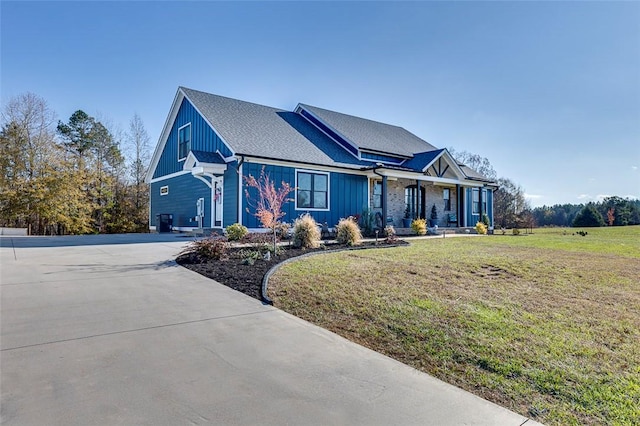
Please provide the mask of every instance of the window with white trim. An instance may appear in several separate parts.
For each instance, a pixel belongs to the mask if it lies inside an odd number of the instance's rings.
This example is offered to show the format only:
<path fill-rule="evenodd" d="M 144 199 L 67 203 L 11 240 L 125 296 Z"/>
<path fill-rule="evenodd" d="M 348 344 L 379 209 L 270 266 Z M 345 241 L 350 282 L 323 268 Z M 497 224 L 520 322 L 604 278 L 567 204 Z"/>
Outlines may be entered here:
<path fill-rule="evenodd" d="M 479 214 L 479 191 L 476 187 L 472 191 L 472 214 Z"/>
<path fill-rule="evenodd" d="M 296 171 L 296 209 L 323 210 L 329 210 L 329 174 L 325 173 L 304 171 Z"/>
<path fill-rule="evenodd" d="M 164 196 L 169 194 L 169 187 L 167 186 L 164 186 L 160 187 L 160 195 L 163 196 Z"/>
<path fill-rule="evenodd" d="M 185 159 L 191 150 L 191 122 L 178 129 L 178 161 L 181 161 Z"/>
<path fill-rule="evenodd" d="M 382 208 L 382 183 L 379 181 L 375 181 L 373 185 L 373 208 Z"/>
<path fill-rule="evenodd" d="M 488 214 L 487 205 L 487 191 L 488 190 L 484 189 L 482 191 L 482 210 L 484 214 Z"/>
<path fill-rule="evenodd" d="M 445 188 L 443 189 L 444 209 L 446 211 L 450 211 L 451 209 L 450 190 L 449 188 Z"/>

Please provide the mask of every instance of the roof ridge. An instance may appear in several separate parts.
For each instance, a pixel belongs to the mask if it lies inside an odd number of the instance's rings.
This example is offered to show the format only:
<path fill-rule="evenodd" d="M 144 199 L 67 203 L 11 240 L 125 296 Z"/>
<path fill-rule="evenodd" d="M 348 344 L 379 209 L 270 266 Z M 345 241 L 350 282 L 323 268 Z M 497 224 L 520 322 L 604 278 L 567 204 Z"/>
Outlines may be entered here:
<path fill-rule="evenodd" d="M 300 106 L 305 107 L 309 107 L 319 109 L 325 111 L 342 115 L 374 123 L 381 124 L 387 126 L 398 128 L 404 130 L 408 132 L 404 127 L 376 120 L 369 119 L 351 114 L 343 113 L 338 111 L 330 110 L 325 108 L 319 107 L 312 105 L 303 103 L 299 103 Z"/>
<path fill-rule="evenodd" d="M 220 95 L 195 89 L 190 88 L 183 86 L 179 86 L 179 89 L 188 91 L 197 92 L 209 96 L 226 99 L 231 101 L 258 106 L 263 108 L 267 108 L 278 111 L 283 112 L 291 112 L 291 111 L 284 109 L 267 105 L 257 103 L 234 98 L 228 96 Z"/>

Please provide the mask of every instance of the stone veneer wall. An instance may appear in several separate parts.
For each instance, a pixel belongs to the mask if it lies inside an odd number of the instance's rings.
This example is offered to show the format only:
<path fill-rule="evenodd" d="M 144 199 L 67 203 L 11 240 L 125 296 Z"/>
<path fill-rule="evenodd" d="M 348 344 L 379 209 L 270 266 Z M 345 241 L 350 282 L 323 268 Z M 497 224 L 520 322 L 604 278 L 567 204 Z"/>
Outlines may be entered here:
<path fill-rule="evenodd" d="M 456 186 L 449 187 L 450 191 L 451 207 L 451 211 L 444 211 L 443 186 L 438 186 L 434 185 L 429 182 L 422 182 L 422 186 L 425 191 L 425 218 L 430 219 L 431 209 L 435 203 L 438 214 L 438 227 L 447 226 L 448 214 L 456 214 L 457 204 Z M 402 220 L 406 208 L 405 199 L 405 187 L 416 184 L 416 180 L 402 179 L 387 181 L 388 193 L 387 199 L 388 205 L 388 216 L 393 217 L 393 225 L 396 227 L 402 227 Z M 371 196 L 370 205 L 373 205 L 373 187 L 374 181 L 370 181 L 370 192 Z M 382 209 L 373 209 L 373 213 L 382 212 Z"/>

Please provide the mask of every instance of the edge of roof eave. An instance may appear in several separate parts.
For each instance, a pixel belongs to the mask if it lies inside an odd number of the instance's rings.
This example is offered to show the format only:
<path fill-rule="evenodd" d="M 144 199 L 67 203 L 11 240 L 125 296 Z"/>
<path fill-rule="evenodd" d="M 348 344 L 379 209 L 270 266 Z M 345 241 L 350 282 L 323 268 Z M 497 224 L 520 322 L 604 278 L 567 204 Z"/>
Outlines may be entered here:
<path fill-rule="evenodd" d="M 495 183 L 478 179 L 469 178 L 465 176 L 463 179 L 457 178 L 456 179 L 450 178 L 440 178 L 427 175 L 423 172 L 413 169 L 399 169 L 390 167 L 386 167 L 386 165 L 377 165 L 360 168 L 363 171 L 387 170 L 392 173 L 387 177 L 394 177 L 406 179 L 410 179 L 412 178 L 405 175 L 414 175 L 417 180 L 454 184 L 458 184 L 462 185 L 467 184 L 473 184 L 473 186 L 478 186 L 481 184 L 488 186 L 498 187 Z M 394 171 L 399 176 L 393 176 Z"/>
<path fill-rule="evenodd" d="M 152 155 L 148 170 L 144 180 L 146 183 L 150 183 L 152 179 L 167 141 L 171 125 L 169 124 L 174 122 L 181 103 L 186 96 L 183 90 L 183 86 L 178 86 L 175 96 L 167 117 L 155 149 Z M 178 101 L 179 97 L 181 101 Z"/>
<path fill-rule="evenodd" d="M 321 164 L 309 162 L 286 159 L 271 157 L 257 155 L 253 154 L 237 153 L 234 156 L 237 158 L 247 158 L 259 160 L 264 160 L 280 162 L 298 164 L 302 164 L 310 166 L 319 166 L 324 167 L 341 169 L 355 171 L 363 171 L 367 170 L 367 168 L 357 164 L 352 165 L 345 163 L 325 164 Z"/>

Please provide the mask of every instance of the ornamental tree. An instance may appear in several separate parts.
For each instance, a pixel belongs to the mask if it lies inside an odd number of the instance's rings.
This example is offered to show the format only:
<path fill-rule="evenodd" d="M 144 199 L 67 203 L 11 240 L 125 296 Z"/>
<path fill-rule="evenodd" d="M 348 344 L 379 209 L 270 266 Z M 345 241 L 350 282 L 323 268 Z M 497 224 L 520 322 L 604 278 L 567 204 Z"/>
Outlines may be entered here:
<path fill-rule="evenodd" d="M 257 200 L 252 198 L 249 193 L 248 189 L 245 189 L 245 193 L 249 206 L 254 209 L 253 215 L 257 218 L 263 227 L 271 230 L 273 237 L 273 244 L 274 254 L 276 251 L 277 237 L 276 233 L 281 219 L 286 213 L 282 211 L 284 204 L 293 200 L 288 195 L 295 189 L 282 180 L 280 187 L 276 189 L 275 184 L 268 174 L 265 173 L 265 169 L 263 166 L 260 175 L 257 179 L 250 174 L 248 177 L 244 177 L 245 184 L 249 188 L 253 188 L 257 190 Z M 247 212 L 251 213 L 247 207 Z"/>

